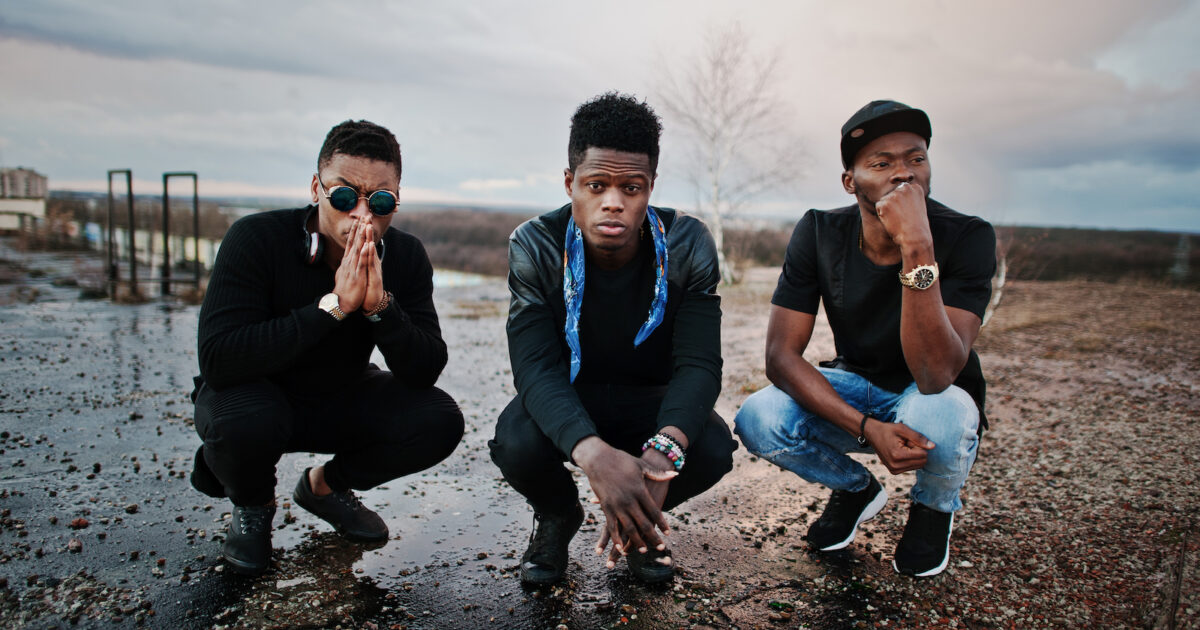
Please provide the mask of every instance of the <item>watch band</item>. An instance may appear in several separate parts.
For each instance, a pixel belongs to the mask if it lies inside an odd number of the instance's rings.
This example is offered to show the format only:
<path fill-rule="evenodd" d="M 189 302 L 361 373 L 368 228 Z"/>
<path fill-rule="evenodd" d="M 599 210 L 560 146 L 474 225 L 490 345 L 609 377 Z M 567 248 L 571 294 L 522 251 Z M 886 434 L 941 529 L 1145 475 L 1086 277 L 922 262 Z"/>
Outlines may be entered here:
<path fill-rule="evenodd" d="M 899 281 L 903 286 L 917 290 L 925 290 L 931 287 L 938 278 L 939 274 L 937 263 L 935 262 L 930 265 L 918 265 L 908 272 L 899 272 Z"/>
<path fill-rule="evenodd" d="M 333 317 L 339 322 L 343 321 L 347 315 L 341 310 L 338 296 L 332 292 L 322 297 L 318 304 L 318 308 Z"/>

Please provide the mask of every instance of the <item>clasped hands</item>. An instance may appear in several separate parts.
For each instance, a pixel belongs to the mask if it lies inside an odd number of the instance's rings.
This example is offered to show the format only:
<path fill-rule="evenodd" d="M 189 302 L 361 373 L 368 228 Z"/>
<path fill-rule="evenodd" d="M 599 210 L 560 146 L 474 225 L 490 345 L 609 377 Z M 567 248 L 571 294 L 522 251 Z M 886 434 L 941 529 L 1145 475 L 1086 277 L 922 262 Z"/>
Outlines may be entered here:
<path fill-rule="evenodd" d="M 368 311 L 375 309 L 382 301 L 385 293 L 383 286 L 381 261 L 376 250 L 375 243 L 378 238 L 370 220 L 365 218 L 354 221 L 347 236 L 347 242 L 341 261 L 335 272 L 335 285 L 333 291 L 339 298 L 339 307 L 346 315 L 363 307 Z"/>
<path fill-rule="evenodd" d="M 585 472 L 605 516 L 606 522 L 595 547 L 596 554 L 601 555 L 608 549 L 607 568 L 613 568 L 620 557 L 631 552 L 644 553 L 653 548 L 662 552 L 667 546 L 656 529 L 668 536 L 670 530 L 661 509 L 667 493 L 669 481 L 679 475 L 665 455 L 653 449 L 648 450 L 639 458 L 612 447 L 595 435 L 581 441 L 572 452 L 573 458 Z M 670 564 L 670 556 L 658 559 L 665 564 Z"/>

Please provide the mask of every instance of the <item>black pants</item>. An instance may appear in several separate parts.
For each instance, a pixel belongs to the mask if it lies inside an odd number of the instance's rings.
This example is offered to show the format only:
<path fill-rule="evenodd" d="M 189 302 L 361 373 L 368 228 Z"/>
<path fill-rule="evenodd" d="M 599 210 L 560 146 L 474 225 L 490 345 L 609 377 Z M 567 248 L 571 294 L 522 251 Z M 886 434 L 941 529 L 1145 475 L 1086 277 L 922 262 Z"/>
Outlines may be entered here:
<path fill-rule="evenodd" d="M 564 465 L 567 458 L 540 429 L 529 414 L 518 395 L 500 414 L 494 439 L 488 441 L 492 460 L 500 469 L 506 481 L 529 502 L 536 512 L 561 514 L 571 510 L 578 501 L 578 492 L 570 472 Z M 643 443 L 657 432 L 657 416 L 666 388 L 579 384 L 575 388 L 601 439 L 613 447 L 637 456 L 641 456 Z M 738 447 L 723 419 L 712 411 L 703 432 L 694 437 L 687 450 L 686 465 L 669 484 L 663 508 L 668 510 L 710 488 L 732 469 L 732 454 Z"/>
<path fill-rule="evenodd" d="M 356 384 L 332 396 L 318 397 L 289 394 L 270 381 L 261 380 L 217 391 L 203 384 L 196 394 L 195 428 L 204 442 L 202 463 L 219 482 L 234 505 L 263 505 L 273 500 L 276 482 L 275 467 L 284 452 L 332 453 L 334 457 L 325 464 L 325 480 L 334 491 L 364 490 L 430 467 L 451 455 L 465 431 L 462 413 L 453 399 L 438 388 L 416 389 L 405 386 L 389 372 L 370 367 Z"/>

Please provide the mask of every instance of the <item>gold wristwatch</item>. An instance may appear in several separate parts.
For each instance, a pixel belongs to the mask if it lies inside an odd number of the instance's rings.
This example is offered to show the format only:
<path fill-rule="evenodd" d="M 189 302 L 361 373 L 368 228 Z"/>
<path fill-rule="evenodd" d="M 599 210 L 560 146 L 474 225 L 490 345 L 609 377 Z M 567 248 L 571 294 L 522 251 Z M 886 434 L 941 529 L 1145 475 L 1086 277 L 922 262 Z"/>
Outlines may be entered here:
<path fill-rule="evenodd" d="M 340 308 L 339 298 L 336 294 L 331 292 L 323 296 L 320 300 L 318 304 L 319 309 L 329 314 L 340 322 L 347 316 Z"/>
<path fill-rule="evenodd" d="M 937 263 L 935 262 L 931 265 L 919 265 L 907 273 L 903 272 L 899 272 L 899 280 L 902 285 L 917 290 L 925 290 L 931 287 L 938 278 L 939 274 Z"/>

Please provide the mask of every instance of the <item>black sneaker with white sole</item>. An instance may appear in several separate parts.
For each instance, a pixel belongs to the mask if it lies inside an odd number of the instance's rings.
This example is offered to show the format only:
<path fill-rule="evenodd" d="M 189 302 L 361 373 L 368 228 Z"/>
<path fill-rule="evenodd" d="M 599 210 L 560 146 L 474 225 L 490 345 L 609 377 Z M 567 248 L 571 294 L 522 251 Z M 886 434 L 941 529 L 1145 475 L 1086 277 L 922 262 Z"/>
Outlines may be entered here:
<path fill-rule="evenodd" d="M 920 577 L 927 577 L 939 574 L 947 567 L 949 555 L 949 541 L 953 526 L 953 513 L 944 513 L 914 502 L 910 508 L 909 515 L 902 537 L 896 548 L 893 561 L 893 566 L 897 573 Z"/>
<path fill-rule="evenodd" d="M 806 538 L 813 547 L 821 551 L 831 551 L 844 548 L 854 541 L 858 525 L 876 516 L 886 503 L 888 495 L 876 478 L 872 475 L 866 488 L 857 492 L 834 490 L 821 517 L 809 527 Z"/>

